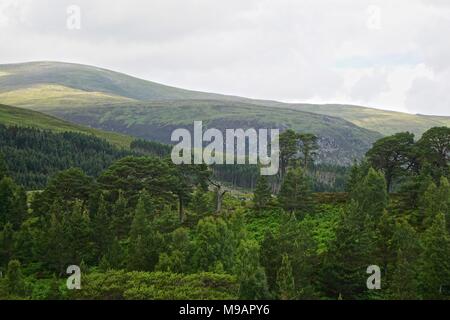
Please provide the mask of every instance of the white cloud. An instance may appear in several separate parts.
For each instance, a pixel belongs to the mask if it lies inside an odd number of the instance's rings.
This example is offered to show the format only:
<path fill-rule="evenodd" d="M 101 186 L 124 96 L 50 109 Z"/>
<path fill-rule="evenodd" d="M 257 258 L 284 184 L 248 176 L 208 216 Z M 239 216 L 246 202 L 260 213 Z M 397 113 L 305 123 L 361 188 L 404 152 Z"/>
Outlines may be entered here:
<path fill-rule="evenodd" d="M 396 110 L 450 115 L 447 85 L 450 81 L 449 66 L 450 44 L 447 39 L 450 32 L 450 7 L 448 1 L 398 0 L 342 0 L 338 2 L 326 0 L 152 0 L 148 1 L 128 0 L 39 0 L 2 0 L 0 7 L 0 60 L 4 63 L 37 60 L 57 60 L 84 63 L 114 69 L 151 80 L 187 88 L 261 98 L 293 101 L 353 103 Z M 66 7 L 72 3 L 81 7 L 81 30 L 67 30 L 66 25 Z M 374 12 L 379 12 L 377 29 L 370 27 Z"/>

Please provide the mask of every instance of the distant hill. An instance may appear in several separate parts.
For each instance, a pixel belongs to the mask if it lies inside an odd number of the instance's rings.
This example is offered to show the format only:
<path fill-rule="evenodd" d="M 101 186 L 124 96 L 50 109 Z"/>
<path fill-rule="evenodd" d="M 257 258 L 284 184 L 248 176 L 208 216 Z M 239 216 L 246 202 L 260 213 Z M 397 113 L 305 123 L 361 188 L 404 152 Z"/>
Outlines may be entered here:
<path fill-rule="evenodd" d="M 416 137 L 420 137 L 422 133 L 432 127 L 439 126 L 450 126 L 450 117 L 439 116 L 417 115 L 357 106 L 348 105 L 328 104 L 321 105 L 315 104 L 280 104 L 280 107 L 285 108 L 287 107 L 291 109 L 316 113 L 337 117 L 347 120 L 361 127 L 382 133 L 384 135 L 390 135 L 399 132 L 408 131 L 414 133 Z"/>
<path fill-rule="evenodd" d="M 185 90 L 140 79 L 116 72 L 91 66 L 56 62 L 32 62 L 28 63 L 0 65 L 0 102 L 47 113 L 72 122 L 106 130 L 163 142 L 169 142 L 171 130 L 180 126 L 190 128 L 194 120 L 203 120 L 206 127 L 227 128 L 291 128 L 303 132 L 310 132 L 319 136 L 322 149 L 320 161 L 341 165 L 349 164 L 354 158 L 361 157 L 370 147 L 373 142 L 382 136 L 401 131 L 410 131 L 419 136 L 430 127 L 448 125 L 450 121 L 450 117 L 432 117 L 406 114 L 354 106 L 293 104 Z"/>
<path fill-rule="evenodd" d="M 34 111 L 21 108 L 13 107 L 0 104 L 0 124 L 8 126 L 30 127 L 39 129 L 50 130 L 54 132 L 77 132 L 95 136 L 106 140 L 112 144 L 124 148 L 129 148 L 130 144 L 134 139 L 132 137 L 121 134 L 120 133 L 108 132 L 86 127 L 68 122 L 49 115 Z"/>

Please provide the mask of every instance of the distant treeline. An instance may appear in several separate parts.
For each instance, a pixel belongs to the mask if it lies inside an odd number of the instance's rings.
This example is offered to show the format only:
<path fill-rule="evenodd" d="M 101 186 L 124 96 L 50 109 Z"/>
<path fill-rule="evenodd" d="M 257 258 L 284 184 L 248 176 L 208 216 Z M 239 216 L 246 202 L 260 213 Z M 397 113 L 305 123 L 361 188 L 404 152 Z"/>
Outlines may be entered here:
<path fill-rule="evenodd" d="M 5 161 L 14 180 L 28 190 L 42 189 L 47 183 L 50 177 L 60 171 L 73 167 L 81 168 L 87 175 L 96 177 L 115 160 L 131 155 L 153 155 L 162 158 L 169 157 L 172 146 L 158 142 L 136 139 L 130 145 L 130 150 L 120 150 L 106 141 L 95 136 L 72 132 L 57 133 L 52 131 L 33 128 L 0 125 L 0 154 L 4 155 Z M 259 168 L 255 165 L 215 165 L 211 167 L 215 179 L 226 183 L 234 187 L 254 190 L 259 174 Z M 312 177 L 312 190 L 319 192 L 343 191 L 346 178 L 348 174 L 347 168 L 323 164 L 312 164 L 308 174 Z"/>
<path fill-rule="evenodd" d="M 131 154 L 132 152 L 118 149 L 107 142 L 94 136 L 73 132 L 56 133 L 51 131 L 13 126 L 0 125 L 0 152 L 4 158 L 12 178 L 28 190 L 39 189 L 44 187 L 50 177 L 60 171 L 73 167 L 80 167 L 87 175 L 96 176 L 110 166 L 113 161 Z"/>

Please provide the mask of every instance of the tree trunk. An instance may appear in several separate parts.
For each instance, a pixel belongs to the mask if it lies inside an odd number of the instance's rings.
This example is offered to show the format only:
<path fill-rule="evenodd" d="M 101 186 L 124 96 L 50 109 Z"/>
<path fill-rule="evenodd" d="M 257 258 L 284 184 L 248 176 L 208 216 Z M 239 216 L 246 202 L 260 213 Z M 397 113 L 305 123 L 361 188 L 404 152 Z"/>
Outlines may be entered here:
<path fill-rule="evenodd" d="M 218 186 L 217 188 L 216 205 L 216 214 L 220 214 L 221 213 L 222 205 L 222 201 L 224 196 L 227 191 L 226 190 L 222 191 L 221 190 L 221 186 Z"/>

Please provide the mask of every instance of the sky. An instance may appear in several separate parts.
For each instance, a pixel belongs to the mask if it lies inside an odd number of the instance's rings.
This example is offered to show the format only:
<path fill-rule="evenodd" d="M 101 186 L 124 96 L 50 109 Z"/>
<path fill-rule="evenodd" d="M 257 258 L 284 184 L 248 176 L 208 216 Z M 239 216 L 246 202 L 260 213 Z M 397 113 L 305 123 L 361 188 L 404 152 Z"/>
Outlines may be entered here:
<path fill-rule="evenodd" d="M 291 102 L 353 104 L 404 112 L 450 116 L 450 0 L 226 0 L 0 0 L 0 64 L 30 61 L 63 61 L 93 65 L 110 69 L 153 81 L 188 89 Z"/>

